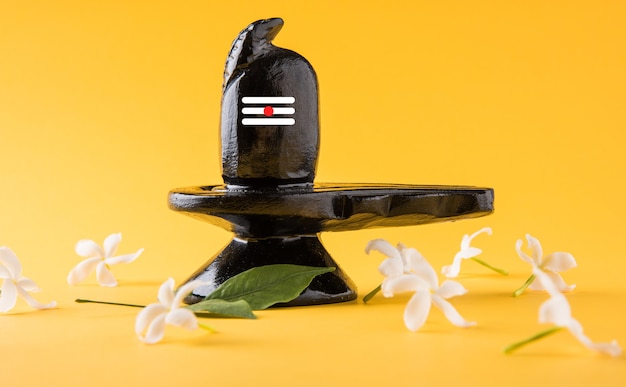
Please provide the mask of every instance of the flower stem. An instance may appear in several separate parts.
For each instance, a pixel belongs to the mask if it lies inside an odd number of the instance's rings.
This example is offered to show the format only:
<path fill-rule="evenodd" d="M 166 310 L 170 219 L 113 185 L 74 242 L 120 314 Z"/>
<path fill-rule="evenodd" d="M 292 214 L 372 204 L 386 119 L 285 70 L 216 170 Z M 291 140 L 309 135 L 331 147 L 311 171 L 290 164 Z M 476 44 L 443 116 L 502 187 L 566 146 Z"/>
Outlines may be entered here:
<path fill-rule="evenodd" d="M 557 332 L 564 327 L 556 326 L 540 332 L 526 339 L 507 346 L 504 350 L 505 354 L 509 354 L 525 345 Z"/>
<path fill-rule="evenodd" d="M 473 257 L 471 259 L 480 264 L 502 275 L 507 275 L 509 274 L 506 270 L 494 267 L 479 258 Z"/>
<path fill-rule="evenodd" d="M 143 308 L 146 306 L 144 305 L 133 304 L 121 303 L 111 302 L 101 301 L 82 299 L 76 299 L 75 302 L 80 303 L 94 303 L 110 305 L 124 306 L 133 307 Z"/>
<path fill-rule="evenodd" d="M 514 297 L 517 297 L 521 295 L 530 285 L 535 279 L 535 275 L 533 273 L 520 288 L 516 290 L 513 294 Z"/>
<path fill-rule="evenodd" d="M 78 303 L 93 303 L 109 305 L 122 306 L 142 308 L 146 305 L 133 304 L 112 302 L 101 301 L 84 299 L 76 299 L 75 302 Z M 193 311 L 197 318 L 206 318 L 215 317 L 215 315 L 207 312 L 199 311 Z M 201 328 L 211 332 L 217 332 L 215 329 L 207 325 L 198 324 Z"/>
<path fill-rule="evenodd" d="M 211 326 L 199 323 L 198 322 L 198 327 L 203 329 L 212 333 L 216 333 L 217 331 L 212 327 Z"/>
<path fill-rule="evenodd" d="M 381 291 L 382 284 L 380 285 L 378 285 L 375 289 L 370 292 L 363 298 L 363 302 L 366 303 L 372 298 L 379 292 Z"/>

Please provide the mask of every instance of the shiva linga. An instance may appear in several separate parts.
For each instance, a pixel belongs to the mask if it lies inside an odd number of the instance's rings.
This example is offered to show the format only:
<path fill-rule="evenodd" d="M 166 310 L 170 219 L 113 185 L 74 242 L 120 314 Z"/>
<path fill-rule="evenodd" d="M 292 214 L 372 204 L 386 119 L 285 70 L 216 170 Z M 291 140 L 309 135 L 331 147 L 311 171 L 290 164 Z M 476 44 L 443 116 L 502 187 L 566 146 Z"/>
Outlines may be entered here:
<path fill-rule="evenodd" d="M 274 264 L 291 264 L 322 267 L 335 267 L 334 271 L 317 276 L 299 296 L 285 306 L 322 304 L 348 301 L 357 298 L 357 288 L 331 257 L 318 238 L 319 233 L 424 224 L 483 216 L 493 212 L 494 189 L 462 186 L 387 185 L 377 184 L 314 183 L 320 143 L 317 77 L 310 63 L 296 52 L 275 46 L 271 43 L 283 26 L 282 18 L 255 21 L 243 30 L 233 42 L 225 65 L 221 114 L 221 151 L 223 184 L 180 188 L 169 192 L 170 208 L 233 232 L 234 236 L 228 245 L 186 280 L 203 280 L 207 285 L 198 288 L 184 300 L 192 304 L 203 299 L 228 279 L 251 268 Z"/>

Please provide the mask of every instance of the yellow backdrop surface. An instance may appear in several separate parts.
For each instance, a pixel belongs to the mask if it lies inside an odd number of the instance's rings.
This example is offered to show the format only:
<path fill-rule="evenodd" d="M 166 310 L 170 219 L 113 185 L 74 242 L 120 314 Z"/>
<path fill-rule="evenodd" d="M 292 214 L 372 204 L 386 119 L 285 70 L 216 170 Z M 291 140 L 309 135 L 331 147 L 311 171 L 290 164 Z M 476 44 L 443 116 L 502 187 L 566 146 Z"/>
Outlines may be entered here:
<path fill-rule="evenodd" d="M 506 345 L 547 328 L 537 322 L 538 306 L 548 297 L 541 293 L 509 296 L 528 276 L 530 267 L 516 257 L 515 242 L 529 232 L 542 241 L 545 252 L 570 251 L 580 265 L 563 276 L 578 287 L 568 297 L 574 314 L 592 340 L 626 342 L 626 260 L 624 255 L 626 102 L 626 3 L 621 1 L 234 1 L 0 1 L 0 245 L 11 247 L 20 258 L 26 275 L 40 284 L 39 301 L 57 300 L 56 310 L 34 311 L 20 301 L 17 308 L 0 317 L 0 382 L 4 385 L 419 385 L 626 385 L 625 357 L 609 358 L 587 350 L 565 331 L 507 356 L 501 352 Z M 182 186 L 221 183 L 218 132 L 223 65 L 232 40 L 250 21 L 281 16 L 286 24 L 274 43 L 299 52 L 313 64 L 319 78 L 322 142 L 316 182 L 344 182 L 472 185 L 494 187 L 496 212 L 492 216 L 453 223 L 321 234 L 325 246 L 358 286 L 361 297 L 380 282 L 380 255 L 363 253 L 367 241 L 378 237 L 418 248 L 437 269 L 451 262 L 463 235 L 491 225 L 494 235 L 477 237 L 483 260 L 511 271 L 506 278 L 465 260 L 459 280 L 470 292 L 451 301 L 464 317 L 479 324 L 469 329 L 455 328 L 435 309 L 421 331 L 412 333 L 403 326 L 402 315 L 408 296 L 323 306 L 261 311 L 257 320 L 207 319 L 219 332 L 212 334 L 169 328 L 163 343 L 145 346 L 134 335 L 135 308 L 73 303 L 76 297 L 143 304 L 154 302 L 158 286 L 170 276 L 180 282 L 229 242 L 230 233 L 168 210 L 167 191 Z M 82 285 L 70 287 L 64 279 L 79 259 L 72 248 L 80 238 L 101 241 L 112 232 L 124 233 L 119 252 L 146 251 L 135 263 L 113 267 L 121 286 L 101 289 L 92 277 Z"/>

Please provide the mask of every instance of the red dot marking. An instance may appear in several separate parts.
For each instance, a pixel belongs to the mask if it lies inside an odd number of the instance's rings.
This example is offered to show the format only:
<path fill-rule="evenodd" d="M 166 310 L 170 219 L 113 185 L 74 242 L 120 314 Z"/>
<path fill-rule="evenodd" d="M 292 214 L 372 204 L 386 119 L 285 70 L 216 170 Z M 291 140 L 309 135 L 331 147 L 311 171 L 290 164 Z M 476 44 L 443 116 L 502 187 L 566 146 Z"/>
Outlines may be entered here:
<path fill-rule="evenodd" d="M 264 115 L 268 117 L 272 116 L 274 113 L 274 109 L 270 106 L 266 106 L 264 109 Z"/>

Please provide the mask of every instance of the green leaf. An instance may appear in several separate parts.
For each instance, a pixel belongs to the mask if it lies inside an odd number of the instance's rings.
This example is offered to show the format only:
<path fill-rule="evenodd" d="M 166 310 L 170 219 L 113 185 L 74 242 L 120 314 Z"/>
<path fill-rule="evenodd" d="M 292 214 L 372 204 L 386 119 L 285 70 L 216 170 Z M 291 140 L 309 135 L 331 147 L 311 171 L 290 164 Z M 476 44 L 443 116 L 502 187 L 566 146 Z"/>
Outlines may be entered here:
<path fill-rule="evenodd" d="M 298 297 L 316 276 L 336 270 L 334 267 L 315 267 L 286 264 L 276 264 L 253 268 L 232 277 L 226 281 L 204 300 L 212 300 L 219 299 L 229 301 L 245 300 L 253 310 L 261 310 L 280 302 L 288 302 Z"/>
<path fill-rule="evenodd" d="M 218 299 L 212 299 L 210 300 L 205 300 L 192 305 L 187 306 L 187 308 L 193 311 L 199 317 L 218 317 L 214 315 L 226 317 L 235 317 L 252 319 L 256 318 L 249 304 L 245 300 L 229 301 Z M 206 315 L 202 312 L 208 312 Z"/>

